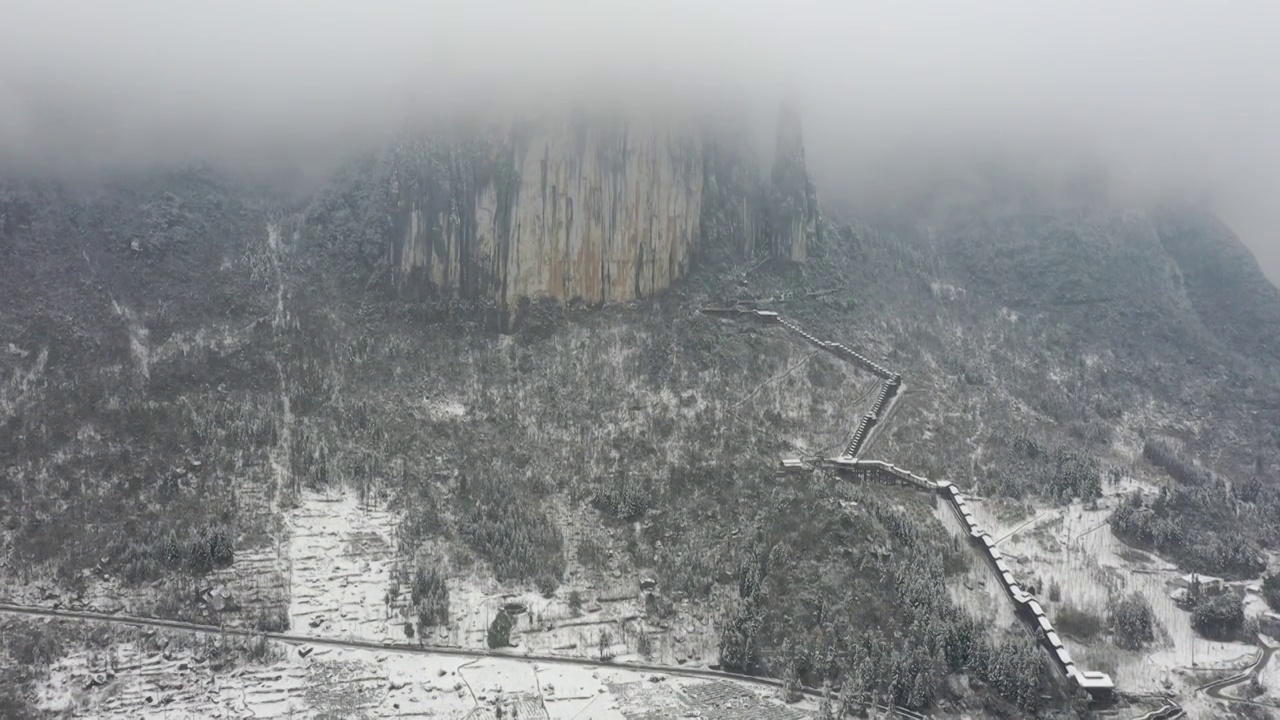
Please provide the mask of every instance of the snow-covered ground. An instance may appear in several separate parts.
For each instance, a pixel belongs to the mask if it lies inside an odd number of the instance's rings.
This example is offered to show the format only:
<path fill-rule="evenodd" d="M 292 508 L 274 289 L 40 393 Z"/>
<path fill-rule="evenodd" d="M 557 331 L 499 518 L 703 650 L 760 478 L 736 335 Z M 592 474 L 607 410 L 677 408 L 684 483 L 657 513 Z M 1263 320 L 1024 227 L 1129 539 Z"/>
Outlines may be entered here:
<path fill-rule="evenodd" d="M 719 717 L 746 720 L 801 720 L 814 717 L 812 701 L 784 707 L 769 689 L 729 682 L 701 680 L 638 672 L 615 666 L 584 667 L 545 665 L 495 658 L 467 659 L 366 650 L 297 647 L 271 643 L 280 658 L 270 663 L 214 670 L 199 642 L 183 649 L 143 652 L 133 643 L 121 643 L 108 652 L 78 652 L 54 664 L 38 701 L 42 708 L 70 717 L 164 719 L 179 717 L 221 718 L 268 717 L 427 717 L 474 720 L 502 717 L 561 719 L 625 720 L 669 708 L 672 717 Z"/>
<path fill-rule="evenodd" d="M 1259 674 L 1258 679 L 1264 690 L 1264 694 L 1254 699 L 1258 701 L 1280 706 L 1280 655 L 1273 655 L 1268 663 Z M 1278 641 L 1272 640 L 1270 644 L 1275 645 Z"/>
<path fill-rule="evenodd" d="M 305 491 L 299 496 L 297 506 L 287 513 L 290 574 L 290 633 L 321 637 L 378 640 L 389 637 L 403 642 L 402 620 L 389 612 L 385 597 L 391 581 L 395 553 L 394 536 L 395 521 L 391 514 L 377 507 L 362 507 L 353 494 L 340 491 L 328 494 Z"/>
<path fill-rule="evenodd" d="M 968 569 L 963 573 L 946 579 L 947 588 L 954 602 L 986 627 L 997 632 L 1018 622 L 1013 607 L 1001 583 L 982 555 L 976 551 L 971 553 Z M 949 504 L 941 500 L 935 504 L 934 515 L 948 532 L 967 546 L 969 542 L 968 529 L 956 517 Z M 969 502 L 971 508 L 975 503 Z"/>
<path fill-rule="evenodd" d="M 1064 641 L 1080 667 L 1109 672 L 1119 688 L 1135 693 L 1178 691 L 1200 684 L 1199 670 L 1245 665 L 1254 655 L 1254 645 L 1206 640 L 1191 630 L 1191 615 L 1171 599 L 1171 581 L 1181 574 L 1175 566 L 1150 554 L 1133 551 L 1113 536 L 1105 522 L 1121 492 L 1117 491 L 1091 510 L 1080 502 L 1063 508 L 1039 509 L 1032 515 L 1018 520 L 1001 515 L 993 502 L 969 501 L 978 523 L 989 531 L 1021 584 L 1032 584 L 1052 620 L 1067 604 L 1105 619 L 1109 598 L 1137 591 L 1150 603 L 1159 625 L 1157 643 L 1139 652 L 1124 651 L 1100 638 L 1087 643 L 1064 634 Z M 1058 600 L 1051 598 L 1055 587 Z"/>
<path fill-rule="evenodd" d="M 484 650 L 488 625 L 507 603 L 522 603 L 527 611 L 515 616 L 511 652 L 599 659 L 601 635 L 607 636 L 606 655 L 618 662 L 642 659 L 635 651 L 640 634 L 649 636 L 652 649 L 647 660 L 661 664 L 703 666 L 716 660 L 718 635 L 713 620 L 714 604 L 678 603 L 675 615 L 659 626 L 647 621 L 638 577 L 616 573 L 590 579 L 579 577 L 575 567 L 555 596 L 545 597 L 530 588 L 503 587 L 481 564 L 464 573 L 450 573 L 450 623 L 444 627 L 416 630 L 414 638 L 426 644 Z M 350 493 L 303 493 L 288 515 L 288 555 L 290 567 L 290 633 L 318 637 L 407 642 L 400 606 L 406 606 L 410 589 L 406 583 L 398 586 L 398 600 L 389 607 L 386 599 L 395 560 L 394 518 L 382 508 L 361 506 Z M 577 591 L 582 605 L 576 612 L 567 603 L 571 593 Z"/>

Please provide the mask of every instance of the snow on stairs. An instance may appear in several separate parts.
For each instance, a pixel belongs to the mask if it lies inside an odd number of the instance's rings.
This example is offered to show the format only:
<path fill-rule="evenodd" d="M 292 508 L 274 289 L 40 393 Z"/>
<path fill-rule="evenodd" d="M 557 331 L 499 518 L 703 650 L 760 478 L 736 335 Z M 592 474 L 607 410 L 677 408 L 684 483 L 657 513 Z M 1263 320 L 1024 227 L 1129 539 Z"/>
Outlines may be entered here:
<path fill-rule="evenodd" d="M 811 343 L 848 359 L 879 376 L 884 378 L 879 395 L 871 411 L 862 417 L 853 435 L 844 450 L 844 456 L 855 457 L 871 427 L 875 424 L 886 402 L 900 384 L 900 375 L 881 366 L 859 353 L 841 343 L 820 340 L 786 318 L 778 317 L 777 322 L 789 330 L 796 333 Z"/>
<path fill-rule="evenodd" d="M 864 415 L 856 429 L 853 436 L 845 449 L 843 455 L 855 458 L 873 421 L 873 415 L 869 413 Z"/>

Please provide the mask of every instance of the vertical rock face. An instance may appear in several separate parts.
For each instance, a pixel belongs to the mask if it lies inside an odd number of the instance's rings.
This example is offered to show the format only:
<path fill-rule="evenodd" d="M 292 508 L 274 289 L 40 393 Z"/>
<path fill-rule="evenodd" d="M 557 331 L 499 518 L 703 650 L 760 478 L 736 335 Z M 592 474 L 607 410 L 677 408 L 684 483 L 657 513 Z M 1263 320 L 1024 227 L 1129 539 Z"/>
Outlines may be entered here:
<path fill-rule="evenodd" d="M 775 160 L 772 173 L 772 190 L 769 210 L 774 257 L 800 262 L 805 260 L 811 247 L 816 244 L 820 227 L 818 202 L 815 189 L 806 169 L 799 111 L 793 103 L 785 103 L 782 108 L 779 118 Z"/>
<path fill-rule="evenodd" d="M 396 149 L 390 164 L 391 262 L 401 296 L 415 298 L 444 297 L 483 301 L 513 314 L 523 299 L 549 298 L 594 304 L 651 298 L 684 276 L 695 254 L 803 261 L 813 248 L 819 227 L 816 195 L 806 170 L 798 113 L 788 105 L 780 117 L 772 176 L 763 180 L 741 131 L 720 127 L 717 132 L 676 122 L 581 116 L 517 123 L 446 140 L 416 141 Z"/>
<path fill-rule="evenodd" d="M 650 297 L 684 275 L 698 234 L 703 184 L 703 144 L 698 134 L 672 124 L 574 119 L 569 121 L 516 124 L 486 137 L 444 144 L 420 143 L 401 149 L 396 158 L 392 182 L 396 221 L 390 253 L 403 292 L 418 296 L 447 295 L 492 301 L 513 309 L 521 298 L 547 297 L 591 303 L 627 301 Z"/>
<path fill-rule="evenodd" d="M 759 177 L 758 164 L 744 156 L 740 142 L 711 141 L 704 147 L 704 186 L 702 194 L 702 216 L 700 246 L 712 254 L 727 258 L 754 258 L 772 253 L 772 241 L 769 231 L 767 213 L 767 195 Z"/>

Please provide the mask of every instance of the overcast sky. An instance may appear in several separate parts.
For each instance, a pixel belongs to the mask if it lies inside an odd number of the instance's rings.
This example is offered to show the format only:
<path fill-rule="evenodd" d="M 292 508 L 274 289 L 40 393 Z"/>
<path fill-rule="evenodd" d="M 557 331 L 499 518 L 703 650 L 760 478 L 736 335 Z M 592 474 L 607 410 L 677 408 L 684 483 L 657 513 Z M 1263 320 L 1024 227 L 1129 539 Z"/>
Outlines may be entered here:
<path fill-rule="evenodd" d="M 1103 158 L 1117 174 L 1153 193 L 1167 187 L 1202 191 L 1252 247 L 1274 280 L 1280 275 L 1280 2 L 1259 0 L 1212 3 L 1194 0 L 985 0 L 949 1 L 759 0 L 484 0 L 345 2 L 334 0 L 83 0 L 7 0 L 0 26 L 0 162 L 34 161 L 63 168 L 211 153 L 229 162 L 266 161 L 372 141 L 399 126 L 409 108 L 451 109 L 489 101 L 554 102 L 566 92 L 611 93 L 666 102 L 713 101 L 723 92 L 745 92 L 765 101 L 793 86 L 803 102 L 810 160 L 824 198 L 849 204 L 874 194 L 874 159 L 904 146 L 954 152 L 980 146 L 1032 152 L 1049 148 Z"/>

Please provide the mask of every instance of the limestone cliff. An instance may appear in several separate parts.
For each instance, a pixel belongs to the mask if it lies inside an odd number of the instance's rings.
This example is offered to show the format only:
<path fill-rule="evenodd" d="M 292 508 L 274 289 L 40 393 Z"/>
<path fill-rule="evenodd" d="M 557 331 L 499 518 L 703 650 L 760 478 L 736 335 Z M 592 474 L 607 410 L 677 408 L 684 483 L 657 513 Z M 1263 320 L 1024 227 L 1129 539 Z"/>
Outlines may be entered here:
<path fill-rule="evenodd" d="M 817 200 L 805 168 L 797 114 L 789 109 L 782 116 L 772 177 L 764 181 L 741 135 L 693 123 L 584 115 L 507 124 L 496 128 L 411 142 L 396 149 L 390 164 L 390 259 L 400 294 L 410 298 L 453 297 L 483 301 L 513 312 L 523 299 L 550 298 L 594 304 L 651 298 L 684 276 L 697 253 L 803 261 L 817 233 Z"/>
<path fill-rule="evenodd" d="M 811 247 L 819 240 L 820 224 L 816 191 L 806 168 L 799 112 L 794 103 L 785 103 L 781 110 L 778 123 L 776 152 L 772 174 L 771 200 L 769 208 L 772 249 L 774 257 L 800 262 L 805 260 Z"/>
<path fill-rule="evenodd" d="M 740 137 L 719 137 L 705 145 L 706 160 L 704 174 L 702 240 L 716 250 L 733 253 L 744 258 L 804 262 L 817 245 L 821 226 L 816 193 L 806 167 L 799 114 L 794 105 L 786 104 L 779 116 L 772 170 L 765 180 L 761 178 L 761 163 L 745 150 L 752 143 Z"/>
<path fill-rule="evenodd" d="M 716 139 L 705 144 L 704 179 L 700 249 L 713 256 L 729 258 L 753 258 L 771 255 L 773 244 L 769 234 L 767 210 L 768 197 L 761 179 L 757 163 L 743 153 L 741 142 Z"/>
<path fill-rule="evenodd" d="M 628 301 L 653 296 L 685 273 L 698 230 L 703 182 L 702 142 L 697 134 L 680 127 L 656 122 L 577 120 L 562 122 L 521 123 L 483 137 L 448 143 L 424 142 L 402 149 L 397 155 L 392 183 L 396 219 L 391 257 L 403 290 L 415 295 L 440 294 L 495 301 L 500 306 L 513 308 L 521 298 L 549 297 L 591 303 Z"/>

